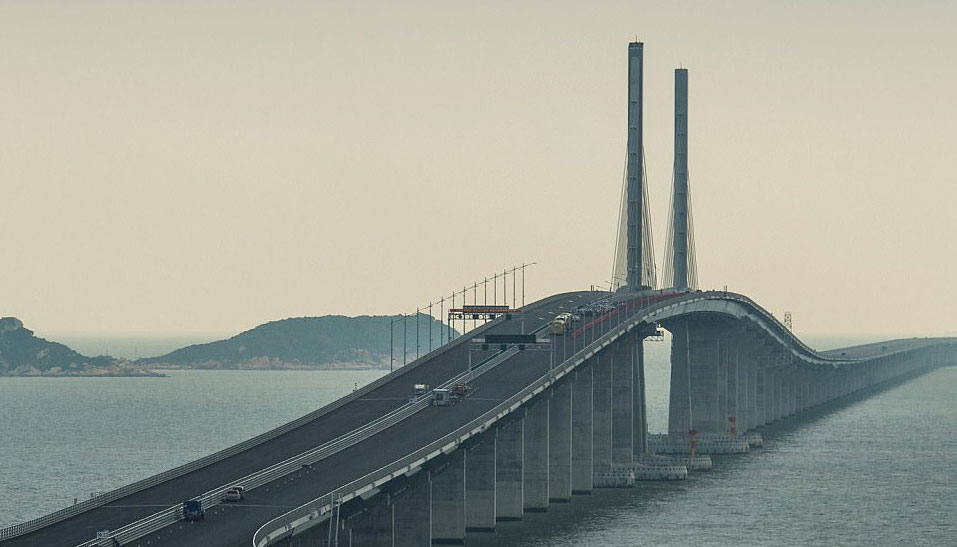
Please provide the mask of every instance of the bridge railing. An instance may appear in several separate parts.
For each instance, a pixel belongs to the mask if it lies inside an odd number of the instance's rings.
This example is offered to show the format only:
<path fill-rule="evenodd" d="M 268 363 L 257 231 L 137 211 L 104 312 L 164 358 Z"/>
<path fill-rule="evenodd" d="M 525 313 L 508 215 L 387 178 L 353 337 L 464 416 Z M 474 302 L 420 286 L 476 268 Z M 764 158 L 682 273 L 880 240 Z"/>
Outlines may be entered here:
<path fill-rule="evenodd" d="M 645 320 L 633 317 L 627 322 L 623 321 L 514 395 L 472 421 L 409 455 L 319 497 L 268 522 L 258 529 L 252 540 L 253 547 L 264 547 L 273 541 L 283 537 L 294 529 L 314 521 L 315 525 L 327 518 L 332 511 L 333 493 L 342 494 L 339 503 L 344 503 L 369 492 L 403 474 L 413 474 L 423 465 L 431 460 L 455 450 L 468 438 L 482 433 L 497 422 L 523 405 L 590 358 Z"/>
<path fill-rule="evenodd" d="M 300 470 L 351 446 L 363 441 L 408 418 L 431 404 L 431 396 L 416 399 L 401 407 L 327 443 L 264 469 L 229 482 L 191 499 L 201 501 L 204 509 L 219 505 L 228 489 L 240 484 L 248 491 L 272 482 Z M 175 523 L 183 518 L 181 505 L 175 505 L 113 531 L 110 539 L 100 538 L 81 543 L 76 547 L 108 546 L 113 538 L 125 543 L 137 539 Z M 448 388 L 459 382 L 467 382 L 478 377 L 502 363 L 517 352 L 513 346 L 503 351 L 499 351 L 477 364 L 470 370 L 465 370 L 437 387 Z"/>
<path fill-rule="evenodd" d="M 638 307 L 626 313 L 617 314 L 609 319 L 608 331 L 600 333 L 598 337 L 521 391 L 469 423 L 407 456 L 336 489 L 335 493 L 340 495 L 340 503 L 346 502 L 369 492 L 404 474 L 412 474 L 430 460 L 453 451 L 471 436 L 480 434 L 619 338 L 642 325 L 653 326 L 656 313 L 672 307 L 713 299 L 736 300 L 759 312 L 765 320 L 784 328 L 772 315 L 746 297 L 730 293 L 698 292 L 679 296 L 647 306 Z M 332 509 L 333 491 L 271 520 L 259 528 L 252 538 L 252 547 L 263 547 L 291 533 L 294 529 L 312 522 L 316 524 L 329 517 Z M 818 354 L 798 340 L 804 350 L 813 355 Z"/>
<path fill-rule="evenodd" d="M 364 396 L 399 376 L 416 368 L 436 355 L 467 343 L 469 337 L 462 336 L 450 342 L 341 398 L 303 416 L 250 439 L 199 459 L 107 492 L 32 520 L 0 529 L 0 540 L 9 539 L 35 531 L 162 483 L 182 476 L 223 460 L 292 431 L 351 402 Z M 473 335 L 481 333 L 493 327 L 498 321 L 493 321 L 470 331 Z M 565 295 L 555 295 L 535 303 L 534 307 L 542 306 Z"/>

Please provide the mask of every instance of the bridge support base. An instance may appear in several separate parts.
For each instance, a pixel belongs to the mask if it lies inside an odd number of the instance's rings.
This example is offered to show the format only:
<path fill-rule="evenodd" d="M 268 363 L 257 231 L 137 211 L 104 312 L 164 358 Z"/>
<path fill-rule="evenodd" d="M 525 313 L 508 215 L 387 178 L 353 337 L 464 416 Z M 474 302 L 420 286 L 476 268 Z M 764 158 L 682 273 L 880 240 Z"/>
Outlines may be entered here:
<path fill-rule="evenodd" d="M 431 522 L 433 544 L 464 544 L 466 520 L 465 451 L 457 450 L 448 455 L 447 465 L 435 474 L 432 481 Z"/>

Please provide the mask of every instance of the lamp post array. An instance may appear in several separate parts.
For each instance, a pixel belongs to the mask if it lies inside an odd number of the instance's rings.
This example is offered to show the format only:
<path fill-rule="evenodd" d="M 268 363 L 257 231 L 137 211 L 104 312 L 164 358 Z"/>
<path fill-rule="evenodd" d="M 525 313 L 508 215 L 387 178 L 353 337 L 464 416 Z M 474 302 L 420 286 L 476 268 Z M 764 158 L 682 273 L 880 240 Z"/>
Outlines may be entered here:
<path fill-rule="evenodd" d="M 492 295 L 492 306 L 500 306 L 498 286 L 500 278 L 502 283 L 501 305 L 509 305 L 507 285 L 509 275 L 511 275 L 512 291 L 510 308 L 514 309 L 518 301 L 517 286 L 517 276 L 521 273 L 521 304 L 525 305 L 525 269 L 538 263 L 531 262 L 495 273 L 491 277 L 485 276 L 482 282 L 474 281 L 470 288 L 466 283 L 461 291 L 454 291 L 451 295 L 438 298 L 439 310 L 438 319 L 434 314 L 434 305 L 437 301 L 431 301 L 425 306 L 417 306 L 415 314 L 415 359 L 421 358 L 422 337 L 420 323 L 424 314 L 428 322 L 428 349 L 430 353 L 456 339 L 455 326 L 450 315 L 446 325 L 442 322 L 446 314 L 445 303 L 450 302 L 449 311 L 478 305 L 478 290 L 480 285 L 483 291 L 483 306 L 488 306 L 488 287 L 490 280 L 493 288 Z M 409 351 L 408 344 L 408 314 L 403 313 L 392 317 L 389 322 L 390 334 L 390 372 L 394 370 L 399 360 L 395 358 L 395 324 L 401 321 L 403 330 L 402 355 L 401 363 L 404 367 L 408 362 Z M 461 328 L 460 335 L 477 327 L 479 319 L 461 314 Z M 440 322 L 438 345 L 434 345 L 434 330 L 436 321 Z M 468 298 L 470 291 L 472 298 Z M 468 326 L 471 319 L 471 328 Z M 423 313 L 427 309 L 427 315 Z"/>

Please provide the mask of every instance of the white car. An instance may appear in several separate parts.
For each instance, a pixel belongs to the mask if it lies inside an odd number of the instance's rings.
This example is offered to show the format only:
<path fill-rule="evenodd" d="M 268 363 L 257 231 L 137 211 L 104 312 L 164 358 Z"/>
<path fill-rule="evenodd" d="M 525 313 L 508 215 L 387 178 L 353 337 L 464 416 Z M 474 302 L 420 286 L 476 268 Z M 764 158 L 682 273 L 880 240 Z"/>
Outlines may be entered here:
<path fill-rule="evenodd" d="M 245 489 L 241 486 L 235 486 L 226 491 L 222 499 L 223 502 L 230 502 L 232 501 L 237 502 L 243 500 L 245 496 Z"/>

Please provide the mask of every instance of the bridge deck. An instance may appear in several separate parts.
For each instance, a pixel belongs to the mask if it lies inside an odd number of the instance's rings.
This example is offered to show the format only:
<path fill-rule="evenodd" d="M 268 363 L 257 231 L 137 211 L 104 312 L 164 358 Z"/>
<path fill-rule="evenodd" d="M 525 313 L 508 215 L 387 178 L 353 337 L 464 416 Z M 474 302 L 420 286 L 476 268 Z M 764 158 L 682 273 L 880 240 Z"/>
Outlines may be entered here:
<path fill-rule="evenodd" d="M 473 396 L 454 408 L 431 407 L 365 441 L 318 462 L 312 471 L 286 478 L 282 488 L 269 485 L 250 491 L 245 501 L 208 514 L 205 522 L 191 524 L 181 522 L 159 533 L 166 539 L 174 532 L 176 545 L 248 545 L 253 534 L 261 523 L 399 458 L 461 426 L 545 373 L 548 365 L 547 353 L 523 352 L 475 380 Z M 5 541 L 4 547 L 45 545 L 72 546 L 91 539 L 97 530 L 116 529 L 168 507 L 304 452 L 351 431 L 405 404 L 414 383 L 439 385 L 464 370 L 468 364 L 467 345 L 461 344 L 447 349 L 362 397 L 292 431 L 224 460 L 26 535 Z M 530 331 L 545 325 L 559 312 L 594 298 L 594 293 L 580 291 L 526 306 L 525 329 Z M 488 332 L 501 333 L 520 333 L 521 321 L 498 321 Z"/>

